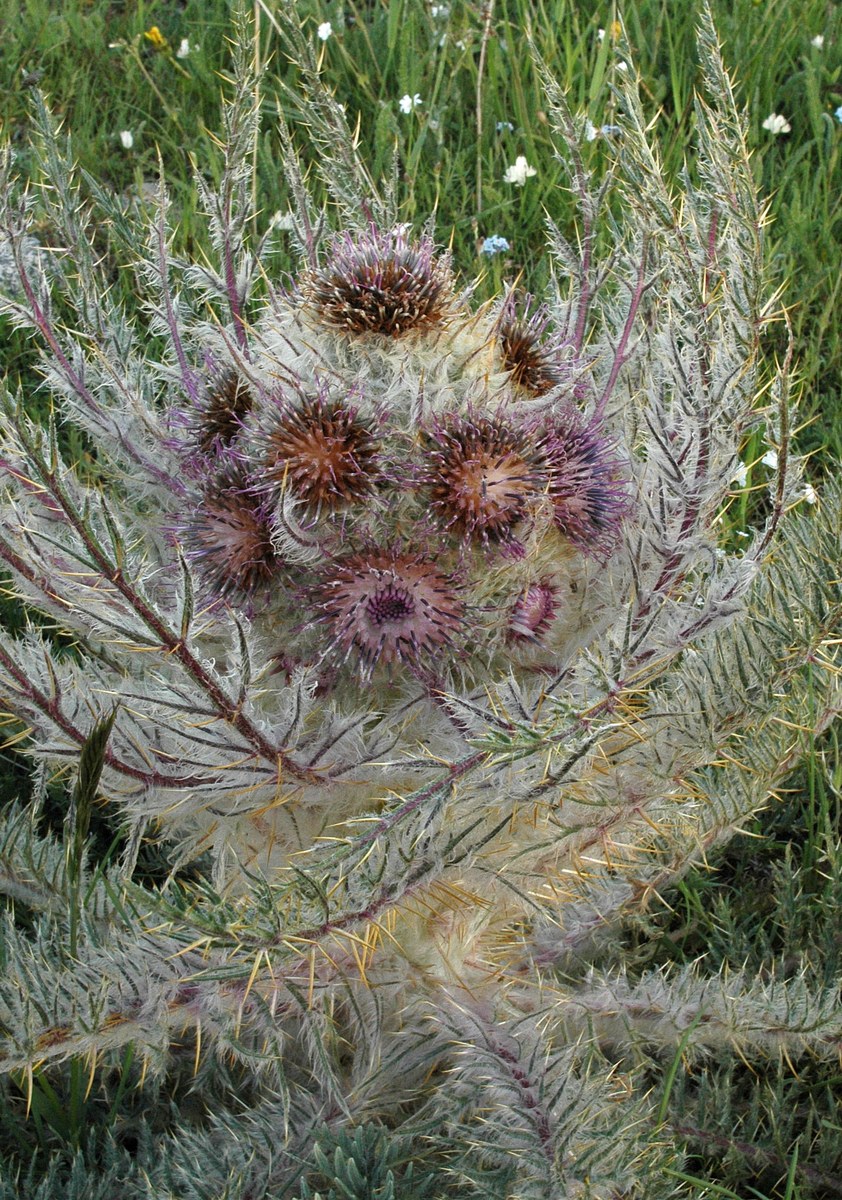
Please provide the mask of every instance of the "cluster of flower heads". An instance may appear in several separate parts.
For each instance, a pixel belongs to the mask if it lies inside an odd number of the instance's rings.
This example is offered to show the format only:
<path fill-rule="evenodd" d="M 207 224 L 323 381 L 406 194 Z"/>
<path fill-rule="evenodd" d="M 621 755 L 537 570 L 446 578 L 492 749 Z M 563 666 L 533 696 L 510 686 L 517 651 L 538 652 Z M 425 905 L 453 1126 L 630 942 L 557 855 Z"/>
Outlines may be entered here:
<path fill-rule="evenodd" d="M 454 289 L 449 260 L 426 237 L 413 242 L 402 229 L 337 237 L 322 267 L 307 270 L 290 297 L 283 299 L 286 341 L 298 330 L 293 369 L 276 370 L 264 349 L 233 368 L 208 370 L 203 396 L 174 423 L 193 500 L 174 531 L 213 598 L 243 606 L 283 634 L 285 660 L 318 665 L 326 680 L 401 670 L 434 683 L 474 659 L 541 646 L 561 611 L 566 572 L 577 555 L 605 560 L 612 552 L 630 499 L 623 465 L 596 419 L 583 415 L 578 405 L 588 384 L 550 334 L 548 314 L 509 296 L 495 315 L 474 313 Z M 409 357 L 423 343 L 446 357 L 467 328 L 475 344 L 474 357 L 486 364 L 484 388 L 449 389 L 436 405 L 399 404 L 354 365 L 366 357 L 397 349 Z M 420 376 L 407 372 L 405 388 L 421 388 Z"/>

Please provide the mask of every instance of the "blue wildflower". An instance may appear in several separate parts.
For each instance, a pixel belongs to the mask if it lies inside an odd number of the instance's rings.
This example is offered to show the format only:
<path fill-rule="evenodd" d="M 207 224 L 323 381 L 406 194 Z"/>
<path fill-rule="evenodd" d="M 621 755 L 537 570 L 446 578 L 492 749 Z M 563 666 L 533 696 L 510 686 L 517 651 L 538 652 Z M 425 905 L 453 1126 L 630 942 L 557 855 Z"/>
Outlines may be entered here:
<path fill-rule="evenodd" d="M 492 235 L 485 238 L 480 248 L 480 253 L 490 256 L 510 250 L 510 245 L 506 238 L 496 235 Z"/>
<path fill-rule="evenodd" d="M 834 115 L 839 122 L 842 123 L 842 104 L 834 110 Z"/>
<path fill-rule="evenodd" d="M 603 124 L 599 129 L 588 119 L 585 124 L 584 133 L 585 140 L 588 142 L 594 142 L 598 137 L 609 138 L 620 136 L 623 132 L 620 126 L 612 124 Z"/>
<path fill-rule="evenodd" d="M 515 127 L 513 123 L 509 121 L 498 121 L 496 124 L 496 129 L 497 133 L 508 132 L 514 132 Z"/>

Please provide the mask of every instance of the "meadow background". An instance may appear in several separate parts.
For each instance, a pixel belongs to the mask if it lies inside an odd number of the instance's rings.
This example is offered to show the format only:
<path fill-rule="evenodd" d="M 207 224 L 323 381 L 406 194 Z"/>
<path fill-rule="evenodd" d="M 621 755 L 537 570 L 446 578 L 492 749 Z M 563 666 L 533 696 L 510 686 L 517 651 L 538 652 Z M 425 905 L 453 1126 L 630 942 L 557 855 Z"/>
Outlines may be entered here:
<path fill-rule="evenodd" d="M 354 122 L 373 179 L 396 170 L 403 218 L 417 228 L 432 217 L 438 241 L 452 246 L 456 268 L 465 282 L 480 275 L 479 296 L 494 295 L 506 280 L 538 294 L 546 282 L 545 213 L 571 232 L 575 209 L 552 151 L 540 87 L 525 41 L 527 28 L 577 108 L 587 109 L 595 131 L 589 166 L 598 174 L 610 159 L 616 117 L 607 83 L 616 11 L 579 0 L 505 0 L 432 4 L 426 0 L 299 1 L 294 5 L 328 82 Z M 179 216 L 179 248 L 199 257 L 207 235 L 195 200 L 194 169 L 212 181 L 220 163 L 215 137 L 229 64 L 229 0 L 145 3 L 140 0 L 0 0 L 0 131 L 17 149 L 19 170 L 26 174 L 30 89 L 41 87 L 69 133 L 79 166 L 131 201 L 148 203 L 162 168 Z M 711 0 L 717 26 L 746 111 L 758 186 L 769 201 L 767 245 L 769 294 L 783 288 L 764 333 L 770 361 L 785 346 L 784 305 L 794 332 L 800 385 L 797 444 L 816 490 L 842 459 L 842 330 L 838 316 L 842 274 L 842 6 L 820 0 Z M 777 799 L 708 869 L 693 872 L 638 924 L 651 942 L 654 962 L 679 966 L 705 956 L 710 975 L 723 964 L 756 972 L 772 959 L 809 962 L 815 978 L 828 981 L 842 970 L 842 764 L 838 727 L 808 752 L 804 766 Z M 705 1098 L 708 1117 L 700 1126 L 676 1131 L 693 1150 L 684 1195 L 750 1197 L 842 1196 L 842 1075 L 838 1066 L 778 1063 L 759 1074 L 746 1066 L 673 1068 L 652 1083 L 655 1089 L 692 1088 Z M 630 0 L 622 11 L 667 171 L 677 179 L 693 137 L 694 13 L 691 0 Z M 279 0 L 255 0 L 255 59 L 268 67 L 262 83 L 265 125 L 253 168 L 260 227 L 288 210 L 273 116 L 281 105 L 312 168 L 312 185 L 318 190 L 318 152 L 286 87 L 297 82 L 273 16 Z M 11 384 L 23 386 L 36 409 L 41 402 L 26 337 L 0 326 L 0 357 Z M 33 1126 L 33 1151 L 71 1137 L 84 1115 L 67 1112 L 58 1083 Z M 8 798 L 26 787 L 26 769 L 11 747 L 0 761 L 0 796 Z M 739 539 L 751 495 L 723 516 L 724 536 Z M 764 483 L 767 473 L 750 443 L 744 450 L 749 482 Z M 520 187 L 505 176 L 521 155 L 533 170 Z M 277 279 L 293 266 L 282 232 L 277 241 Z M 23 617 L 7 604 L 3 618 L 12 627 Z M 102 229 L 100 251 L 109 255 L 108 230 Z"/>

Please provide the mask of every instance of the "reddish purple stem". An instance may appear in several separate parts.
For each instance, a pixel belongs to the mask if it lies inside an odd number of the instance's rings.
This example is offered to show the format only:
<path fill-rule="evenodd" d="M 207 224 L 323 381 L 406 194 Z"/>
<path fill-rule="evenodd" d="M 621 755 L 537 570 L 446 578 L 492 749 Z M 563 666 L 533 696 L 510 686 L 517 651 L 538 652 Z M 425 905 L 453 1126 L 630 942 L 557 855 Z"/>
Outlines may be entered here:
<path fill-rule="evenodd" d="M 644 238 L 641 250 L 641 259 L 638 275 L 621 338 L 616 350 L 609 378 L 595 410 L 594 420 L 601 419 L 620 372 L 627 359 L 627 347 L 643 296 L 651 285 L 644 282 L 648 247 L 648 239 Z"/>
<path fill-rule="evenodd" d="M 157 614 L 138 594 L 124 576 L 122 570 L 106 557 L 65 494 L 55 474 L 42 463 L 38 465 L 43 482 L 64 513 L 70 525 L 75 529 L 96 567 L 127 601 L 137 615 L 159 640 L 163 649 L 177 659 L 208 696 L 223 719 L 239 732 L 264 760 L 271 762 L 280 774 L 282 769 L 298 780 L 314 782 L 319 778 L 318 773 L 299 766 L 290 756 L 270 743 L 242 711 L 240 706 L 227 697 L 219 685 L 213 680 L 179 637 L 169 629 Z"/>
<path fill-rule="evenodd" d="M 240 296 L 237 286 L 230 237 L 230 196 L 226 198 L 225 216 L 224 260 L 225 281 L 229 305 L 238 346 L 244 353 L 247 349 L 247 338 L 242 313 Z"/>
<path fill-rule="evenodd" d="M 86 742 L 88 734 L 78 728 L 62 711 L 59 696 L 49 697 L 33 684 L 10 655 L 0 646 L 0 661 L 23 693 L 34 704 L 77 745 L 81 746 Z M 105 761 L 115 771 L 151 786 L 170 788 L 194 788 L 204 786 L 213 781 L 211 777 L 205 776 L 172 777 L 155 771 L 144 771 L 121 760 L 111 750 L 106 750 Z"/>

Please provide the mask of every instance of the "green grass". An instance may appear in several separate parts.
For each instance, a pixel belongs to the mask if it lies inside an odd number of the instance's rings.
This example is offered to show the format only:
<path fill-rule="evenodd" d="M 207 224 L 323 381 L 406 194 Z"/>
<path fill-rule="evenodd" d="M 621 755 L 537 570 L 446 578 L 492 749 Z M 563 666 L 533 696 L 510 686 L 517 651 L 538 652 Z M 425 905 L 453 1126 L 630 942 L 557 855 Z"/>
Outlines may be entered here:
<path fill-rule="evenodd" d="M 425 0 L 298 0 L 296 7 L 322 57 L 324 76 L 354 122 L 359 114 L 361 146 L 374 177 L 387 173 L 398 146 L 403 219 L 419 224 L 434 213 L 439 240 L 452 243 L 456 266 L 466 280 L 482 273 L 481 296 L 520 274 L 524 286 L 538 292 L 547 278 L 543 214 L 572 230 L 574 208 L 552 151 L 539 83 L 526 46 L 526 28 L 577 106 L 587 107 L 595 127 L 615 123 L 607 82 L 613 12 L 579 0 L 497 0 L 486 30 L 480 5 L 454 0 L 436 17 Z M 90 0 L 0 0 L 0 123 L 27 171 L 27 93 L 36 79 L 71 132 L 78 163 L 119 192 L 138 191 L 157 176 L 159 157 L 180 214 L 179 236 L 185 249 L 200 250 L 206 235 L 192 186 L 193 162 L 214 171 L 214 141 L 228 64 L 228 0 L 186 0 L 186 4 Z M 802 394 L 798 443 L 817 481 L 842 458 L 842 332 L 838 319 L 842 230 L 842 124 L 833 114 L 842 103 L 842 8 L 817 0 L 714 0 L 714 15 L 747 111 L 758 184 L 769 200 L 768 254 L 770 291 L 781 284 L 795 334 Z M 791 790 L 705 871 L 692 872 L 645 921 L 657 962 L 681 964 L 705 955 L 710 969 L 808 961 L 814 977 L 838 975 L 842 957 L 837 916 L 842 900 L 842 772 L 837 732 L 808 749 L 804 768 Z M 842 1139 L 834 1104 L 841 1080 L 831 1067 L 783 1065 L 677 1070 L 672 1088 L 697 1090 L 709 1119 L 695 1140 L 684 1194 L 784 1198 L 841 1195 Z M 692 97 L 696 79 L 692 4 L 674 0 L 630 0 L 624 14 L 668 172 L 676 178 L 693 135 Z M 271 17 L 278 1 L 255 2 L 260 18 L 254 51 L 269 66 L 262 90 L 266 119 L 257 160 L 257 202 L 267 215 L 287 207 L 272 116 L 280 102 L 307 154 L 307 136 L 281 90 L 293 77 Z M 29 354 L 22 335 L 8 335 L 1 352 L 7 369 L 28 383 Z M 519 154 L 538 172 L 519 189 L 502 178 Z M 512 247 L 503 258 L 482 258 L 478 243 L 490 233 L 504 236 Z M 787 115 L 792 132 L 775 137 L 762 124 L 772 111 Z M 592 143 L 590 167 L 598 172 L 611 149 L 610 138 Z M 769 355 L 783 350 L 783 324 L 769 326 Z M 399 97 L 419 93 L 423 102 L 408 115 L 399 111 Z M 317 24 L 330 20 L 334 34 L 323 44 L 316 39 Z M 9 758 L 7 782 L 20 787 L 19 767 Z M 168 43 L 164 49 L 145 36 L 155 25 Z M 182 59 L 174 54 L 185 37 L 192 51 Z M 123 129 L 134 135 L 131 150 L 120 144 Z M 735 528 L 744 523 L 745 512 L 734 511 Z"/>

